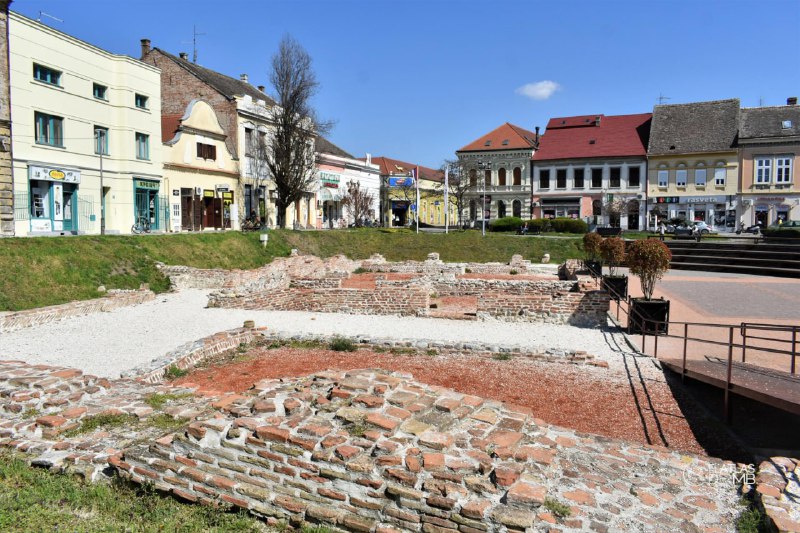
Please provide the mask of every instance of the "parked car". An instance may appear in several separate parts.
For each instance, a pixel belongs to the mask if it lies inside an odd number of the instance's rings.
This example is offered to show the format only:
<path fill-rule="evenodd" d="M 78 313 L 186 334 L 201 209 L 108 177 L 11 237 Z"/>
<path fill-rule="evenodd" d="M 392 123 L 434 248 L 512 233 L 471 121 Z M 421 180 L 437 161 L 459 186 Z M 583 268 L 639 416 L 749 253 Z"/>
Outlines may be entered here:
<path fill-rule="evenodd" d="M 800 229 L 800 220 L 789 220 L 791 221 L 786 221 L 781 224 L 777 224 L 777 223 L 769 225 L 768 229 L 772 230 L 791 229 Z"/>
<path fill-rule="evenodd" d="M 700 233 L 704 235 L 709 233 L 716 232 L 707 223 L 702 221 L 698 221 L 693 224 L 692 227 L 697 227 Z"/>

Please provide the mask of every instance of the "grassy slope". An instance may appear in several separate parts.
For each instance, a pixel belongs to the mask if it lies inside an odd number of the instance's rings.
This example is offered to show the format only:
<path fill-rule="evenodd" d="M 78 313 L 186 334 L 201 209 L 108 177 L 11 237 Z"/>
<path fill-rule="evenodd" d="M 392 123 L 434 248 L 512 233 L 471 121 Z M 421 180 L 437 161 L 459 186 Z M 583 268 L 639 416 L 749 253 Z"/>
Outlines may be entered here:
<path fill-rule="evenodd" d="M 164 498 L 150 490 L 131 488 L 120 483 L 111 485 L 82 483 L 68 476 L 52 474 L 44 470 L 29 467 L 18 457 L 4 451 L 0 455 L 0 531 L 8 532 L 51 531 L 268 531 L 267 527 L 256 519 L 243 513 L 225 513 L 209 507 L 182 504 L 171 498 Z"/>
<path fill-rule="evenodd" d="M 157 261 L 172 265 L 184 265 L 202 268 L 251 269 L 267 263 L 275 257 L 288 255 L 290 248 L 297 248 L 302 253 L 327 257 L 341 253 L 355 259 L 367 258 L 374 253 L 381 253 L 389 260 L 424 259 L 429 252 L 439 252 L 444 261 L 493 261 L 508 262 L 513 254 L 521 254 L 528 259 L 539 261 L 544 253 L 550 253 L 552 262 L 562 262 L 565 258 L 581 256 L 579 238 L 520 237 L 511 235 L 489 234 L 484 238 L 476 231 L 442 234 L 419 234 L 406 230 L 359 229 L 351 230 L 311 232 L 271 231 L 267 248 L 262 247 L 256 234 L 244 234 L 237 232 L 192 234 L 132 236 L 87 236 L 64 238 L 24 238 L 0 240 L 0 311 L 26 309 L 98 297 L 97 287 L 103 285 L 107 288 L 138 288 L 141 283 L 149 283 L 153 290 L 160 292 L 168 289 L 168 282 L 154 266 Z"/>

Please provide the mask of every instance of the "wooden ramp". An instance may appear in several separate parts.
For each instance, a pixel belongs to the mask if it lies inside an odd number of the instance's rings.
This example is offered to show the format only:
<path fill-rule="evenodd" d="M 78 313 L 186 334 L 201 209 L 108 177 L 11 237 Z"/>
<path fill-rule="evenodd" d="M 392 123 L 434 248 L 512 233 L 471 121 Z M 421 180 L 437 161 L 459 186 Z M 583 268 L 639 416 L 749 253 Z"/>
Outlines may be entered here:
<path fill-rule="evenodd" d="M 788 372 L 783 372 L 756 366 L 745 363 L 733 362 L 731 369 L 731 379 L 730 392 L 742 396 L 776 407 L 795 414 L 800 414 L 800 375 L 793 375 Z M 685 375 L 690 378 L 700 381 L 725 390 L 727 379 L 727 361 L 717 357 L 708 356 L 700 360 L 687 360 Z M 668 358 L 658 358 L 663 365 L 680 375 L 682 363 L 680 359 Z"/>

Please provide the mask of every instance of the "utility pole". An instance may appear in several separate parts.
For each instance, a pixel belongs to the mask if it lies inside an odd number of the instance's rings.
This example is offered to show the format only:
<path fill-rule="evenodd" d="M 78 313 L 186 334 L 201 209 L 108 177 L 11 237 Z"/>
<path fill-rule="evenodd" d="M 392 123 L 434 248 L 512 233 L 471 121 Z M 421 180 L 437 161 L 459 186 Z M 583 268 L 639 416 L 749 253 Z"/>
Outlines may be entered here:
<path fill-rule="evenodd" d="M 103 164 L 103 155 L 105 148 L 105 131 L 100 129 L 95 130 L 100 166 L 100 224 L 100 234 L 105 236 L 105 221 L 106 223 L 105 214 L 104 183 Z"/>

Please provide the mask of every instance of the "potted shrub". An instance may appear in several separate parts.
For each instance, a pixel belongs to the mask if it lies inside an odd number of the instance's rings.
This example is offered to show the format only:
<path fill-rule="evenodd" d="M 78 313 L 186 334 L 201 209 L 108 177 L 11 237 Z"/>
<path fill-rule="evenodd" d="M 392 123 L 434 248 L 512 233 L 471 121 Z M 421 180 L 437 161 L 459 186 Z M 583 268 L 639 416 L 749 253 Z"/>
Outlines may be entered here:
<path fill-rule="evenodd" d="M 603 239 L 597 232 L 591 232 L 585 234 L 583 238 L 583 246 L 586 257 L 584 261 L 585 266 L 593 277 L 598 277 L 602 276 L 602 263 L 598 260 L 600 256 L 600 245 Z"/>
<path fill-rule="evenodd" d="M 600 254 L 604 262 L 609 268 L 609 275 L 602 278 L 602 288 L 608 292 L 614 300 L 624 299 L 627 297 L 628 283 L 628 277 L 620 274 L 620 267 L 625 259 L 625 242 L 622 238 L 616 237 L 611 237 L 603 240 L 600 244 Z"/>
<path fill-rule="evenodd" d="M 665 243 L 657 239 L 645 239 L 632 242 L 627 251 L 626 260 L 631 273 L 640 277 L 643 298 L 635 298 L 631 299 L 628 329 L 630 334 L 644 333 L 655 335 L 668 333 L 669 305 L 669 300 L 652 298 L 656 283 L 660 280 L 669 268 L 672 255 Z"/>

